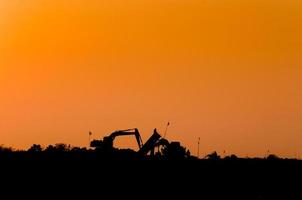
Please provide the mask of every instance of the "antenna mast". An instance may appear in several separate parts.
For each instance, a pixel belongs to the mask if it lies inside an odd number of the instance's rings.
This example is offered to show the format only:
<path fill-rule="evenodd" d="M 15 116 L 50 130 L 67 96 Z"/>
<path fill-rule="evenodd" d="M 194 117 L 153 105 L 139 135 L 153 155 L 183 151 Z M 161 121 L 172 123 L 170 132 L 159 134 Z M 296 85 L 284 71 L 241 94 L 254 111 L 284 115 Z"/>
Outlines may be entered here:
<path fill-rule="evenodd" d="M 200 136 L 198 139 L 198 148 L 197 157 L 199 158 L 200 144 Z"/>
<path fill-rule="evenodd" d="M 170 122 L 168 122 L 165 130 L 164 137 L 162 138 L 165 138 L 167 133 L 168 127 L 170 126 Z"/>
<path fill-rule="evenodd" d="M 91 139 L 92 132 L 90 130 L 89 134 L 89 138 L 88 149 L 90 147 Z"/>

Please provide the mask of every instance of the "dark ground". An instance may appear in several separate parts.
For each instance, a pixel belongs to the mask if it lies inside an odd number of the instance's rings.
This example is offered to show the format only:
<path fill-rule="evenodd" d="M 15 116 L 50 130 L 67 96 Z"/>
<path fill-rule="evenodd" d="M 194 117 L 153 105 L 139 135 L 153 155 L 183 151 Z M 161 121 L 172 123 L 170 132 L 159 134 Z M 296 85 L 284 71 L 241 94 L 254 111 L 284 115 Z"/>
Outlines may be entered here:
<path fill-rule="evenodd" d="M 42 198 L 46 196 L 52 199 L 65 196 L 70 197 L 77 196 L 86 199 L 109 199 L 115 199 L 121 196 L 125 199 L 133 198 L 148 199 L 159 199 L 176 197 L 190 199 L 302 199 L 301 180 L 302 161 L 295 160 L 277 159 L 270 160 L 264 159 L 249 159 L 189 160 L 162 160 L 127 158 L 106 159 L 94 153 L 53 153 L 49 154 L 5 153 L 0 155 L 1 183 L 1 193 L 11 190 L 10 195 L 35 195 L 40 194 Z"/>

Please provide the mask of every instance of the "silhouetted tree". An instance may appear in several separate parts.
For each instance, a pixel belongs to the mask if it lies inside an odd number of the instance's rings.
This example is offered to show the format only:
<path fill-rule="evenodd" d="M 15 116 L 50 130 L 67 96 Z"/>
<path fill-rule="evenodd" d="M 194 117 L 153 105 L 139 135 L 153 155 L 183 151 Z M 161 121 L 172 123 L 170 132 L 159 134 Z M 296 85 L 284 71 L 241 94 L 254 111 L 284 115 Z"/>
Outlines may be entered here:
<path fill-rule="evenodd" d="M 217 160 L 221 159 L 220 154 L 219 156 L 215 150 L 213 153 L 207 155 L 206 158 L 212 160 Z"/>
<path fill-rule="evenodd" d="M 6 147 L 2 145 L 0 147 L 0 152 L 13 152 L 13 149 L 10 147 Z"/>
<path fill-rule="evenodd" d="M 51 145 L 47 146 L 47 148 L 45 150 L 45 152 L 55 152 L 56 150 L 56 148 L 52 145 Z"/>
<path fill-rule="evenodd" d="M 164 157 L 171 159 L 183 159 L 187 157 L 188 156 L 188 152 L 187 152 L 185 147 L 181 146 L 179 142 L 173 142 L 163 148 L 162 153 Z"/>
<path fill-rule="evenodd" d="M 277 155 L 271 154 L 267 157 L 267 160 L 276 160 L 280 159 Z"/>
<path fill-rule="evenodd" d="M 59 152 L 67 152 L 71 150 L 71 146 L 66 144 L 60 143 L 59 143 L 55 145 L 55 150 Z"/>
<path fill-rule="evenodd" d="M 234 154 L 230 155 L 232 156 L 226 156 L 225 159 L 228 160 L 237 160 L 239 158 Z"/>
<path fill-rule="evenodd" d="M 88 149 L 84 147 L 84 148 L 77 147 L 73 147 L 69 150 L 72 152 L 86 152 L 87 150 Z"/>
<path fill-rule="evenodd" d="M 37 144 L 33 144 L 28 150 L 28 152 L 42 152 L 43 148 L 42 149 L 41 145 Z"/>
<path fill-rule="evenodd" d="M 186 157 L 191 157 L 191 153 L 190 150 L 187 150 L 186 153 Z"/>

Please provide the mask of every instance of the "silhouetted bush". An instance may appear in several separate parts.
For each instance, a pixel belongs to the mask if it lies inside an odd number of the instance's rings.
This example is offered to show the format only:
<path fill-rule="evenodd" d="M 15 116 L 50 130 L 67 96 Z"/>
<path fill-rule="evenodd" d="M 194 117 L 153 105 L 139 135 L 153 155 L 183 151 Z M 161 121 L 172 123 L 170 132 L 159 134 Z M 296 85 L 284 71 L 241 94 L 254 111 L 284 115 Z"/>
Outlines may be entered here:
<path fill-rule="evenodd" d="M 50 145 L 46 147 L 45 152 L 55 152 L 55 147 L 52 145 Z"/>
<path fill-rule="evenodd" d="M 281 159 L 279 157 L 273 154 L 269 154 L 271 155 L 268 155 L 267 160 L 276 160 Z"/>
<path fill-rule="evenodd" d="M 28 152 L 42 152 L 43 150 L 44 149 L 40 146 L 42 145 L 37 144 L 33 144 L 28 150 Z"/>
<path fill-rule="evenodd" d="M 76 152 L 74 153 L 81 152 L 87 152 L 87 148 L 73 147 L 69 150 L 72 152 Z"/>
<path fill-rule="evenodd" d="M 232 154 L 231 156 L 227 156 L 223 159 L 228 160 L 237 160 L 238 158 L 236 155 Z"/>
<path fill-rule="evenodd" d="M 47 152 L 67 152 L 71 151 L 71 146 L 66 144 L 61 143 L 57 143 L 59 144 L 55 144 L 53 147 L 53 145 L 49 145 L 45 150 Z"/>
<path fill-rule="evenodd" d="M 183 159 L 187 157 L 189 153 L 190 152 L 187 152 L 185 147 L 181 146 L 179 142 L 173 142 L 164 148 L 163 149 L 162 153 L 164 157 L 171 159 Z"/>
<path fill-rule="evenodd" d="M 0 153 L 3 152 L 13 152 L 14 151 L 12 147 L 6 147 L 2 145 L 0 147 Z"/>
<path fill-rule="evenodd" d="M 206 158 L 210 160 L 220 160 L 221 159 L 220 154 L 219 156 L 215 150 L 213 153 L 207 155 Z"/>
<path fill-rule="evenodd" d="M 56 144 L 55 147 L 56 151 L 61 152 L 67 152 L 71 150 L 71 146 L 66 144 L 60 143 Z"/>

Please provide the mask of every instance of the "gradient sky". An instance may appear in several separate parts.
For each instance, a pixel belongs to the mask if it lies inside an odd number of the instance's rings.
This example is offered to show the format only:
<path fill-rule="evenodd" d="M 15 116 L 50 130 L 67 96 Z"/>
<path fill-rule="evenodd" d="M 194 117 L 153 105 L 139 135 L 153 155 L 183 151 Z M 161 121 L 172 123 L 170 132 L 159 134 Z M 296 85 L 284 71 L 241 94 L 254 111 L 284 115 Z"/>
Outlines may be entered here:
<path fill-rule="evenodd" d="M 0 0 L 0 144 L 22 148 L 27 148 L 33 143 L 39 143 L 44 145 L 62 142 L 78 146 L 86 146 L 88 142 L 88 132 L 93 131 L 93 138 L 100 138 L 115 130 L 138 127 L 145 142 L 155 127 L 163 134 L 167 121 L 171 123 L 167 136 L 171 140 L 179 140 L 196 155 L 197 149 L 197 139 L 201 138 L 200 146 L 201 156 L 215 150 L 221 153 L 225 150 L 227 154 L 235 153 L 241 156 L 264 156 L 268 150 L 278 155 L 292 157 L 302 155 L 302 2 L 297 0 L 104 0 Z M 121 147 L 134 145 L 134 138 L 117 140 L 117 145 Z"/>

